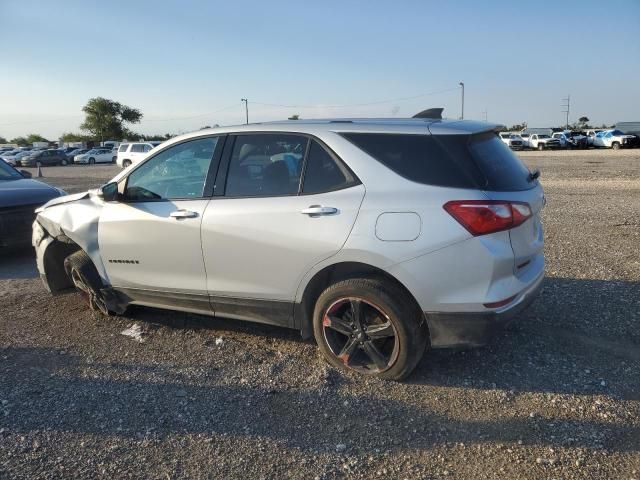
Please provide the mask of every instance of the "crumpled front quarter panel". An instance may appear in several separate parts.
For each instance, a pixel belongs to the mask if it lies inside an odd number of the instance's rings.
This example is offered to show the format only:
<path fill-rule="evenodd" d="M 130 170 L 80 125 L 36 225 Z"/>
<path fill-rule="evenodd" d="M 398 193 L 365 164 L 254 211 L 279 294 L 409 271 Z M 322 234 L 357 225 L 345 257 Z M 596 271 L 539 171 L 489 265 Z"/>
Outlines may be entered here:
<path fill-rule="evenodd" d="M 37 220 L 48 232 L 52 237 L 57 237 L 63 234 L 75 242 L 89 255 L 105 284 L 110 284 L 100 254 L 98 242 L 98 231 L 99 219 L 103 204 L 100 200 L 94 197 L 88 197 L 77 201 L 49 207 L 38 213 Z"/>

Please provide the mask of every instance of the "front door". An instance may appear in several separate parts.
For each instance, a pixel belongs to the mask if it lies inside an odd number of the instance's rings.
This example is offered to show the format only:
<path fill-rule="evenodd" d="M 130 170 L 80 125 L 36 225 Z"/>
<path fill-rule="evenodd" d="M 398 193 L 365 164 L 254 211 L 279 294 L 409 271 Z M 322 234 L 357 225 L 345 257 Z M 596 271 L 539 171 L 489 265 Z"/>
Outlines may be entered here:
<path fill-rule="evenodd" d="M 122 201 L 106 203 L 101 214 L 98 230 L 99 247 L 111 285 L 130 296 L 134 303 L 162 306 L 166 305 L 196 311 L 209 311 L 209 305 L 200 236 L 200 227 L 209 199 L 205 189 L 210 169 L 215 169 L 215 156 L 221 146 L 218 137 L 205 137 L 173 145 L 143 162 L 127 176 Z"/>
<path fill-rule="evenodd" d="M 302 135 L 267 133 L 238 135 L 227 140 L 234 145 L 221 165 L 221 171 L 226 172 L 226 185 L 223 196 L 214 196 L 204 215 L 202 237 L 208 289 L 216 315 L 289 325 L 296 292 L 302 278 L 315 264 L 337 253 L 345 242 L 354 223 L 364 195 L 364 188 L 345 165 L 316 140 Z M 215 184 L 225 186 L 225 179 L 217 179 Z"/>

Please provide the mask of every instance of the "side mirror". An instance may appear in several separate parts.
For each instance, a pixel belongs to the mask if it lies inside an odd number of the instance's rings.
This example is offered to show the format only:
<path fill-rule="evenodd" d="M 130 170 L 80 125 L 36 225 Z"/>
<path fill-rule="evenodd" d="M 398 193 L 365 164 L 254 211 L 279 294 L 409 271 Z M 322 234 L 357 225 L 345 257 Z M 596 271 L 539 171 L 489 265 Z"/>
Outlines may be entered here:
<path fill-rule="evenodd" d="M 24 178 L 32 178 L 32 176 L 31 172 L 24 170 L 20 170 L 20 172 Z"/>
<path fill-rule="evenodd" d="M 107 202 L 117 201 L 119 199 L 118 186 L 118 182 L 111 182 L 101 187 L 98 192 L 98 197 L 102 199 Z"/>

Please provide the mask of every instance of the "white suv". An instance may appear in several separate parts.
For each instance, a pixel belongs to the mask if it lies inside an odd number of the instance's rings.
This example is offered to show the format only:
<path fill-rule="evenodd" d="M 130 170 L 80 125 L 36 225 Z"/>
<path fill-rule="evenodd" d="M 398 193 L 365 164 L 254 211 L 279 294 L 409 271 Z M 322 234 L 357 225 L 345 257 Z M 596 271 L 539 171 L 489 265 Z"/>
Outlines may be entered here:
<path fill-rule="evenodd" d="M 47 289 L 54 294 L 78 287 L 92 307 L 106 314 L 122 313 L 133 304 L 267 323 L 298 329 L 305 338 L 313 335 L 324 356 L 333 366 L 396 380 L 409 374 L 423 355 L 425 348 L 483 344 L 495 328 L 516 316 L 536 295 L 544 276 L 543 231 L 539 216 L 545 202 L 537 171 L 531 173 L 497 136 L 497 125 L 477 122 L 421 119 L 289 121 L 203 130 L 169 140 L 139 164 L 123 171 L 99 190 L 62 197 L 39 208 L 33 234 L 39 271 Z"/>
<path fill-rule="evenodd" d="M 139 163 L 150 151 L 162 142 L 144 142 L 122 143 L 118 148 L 116 161 L 117 165 L 123 168 L 126 168 L 133 164 Z"/>

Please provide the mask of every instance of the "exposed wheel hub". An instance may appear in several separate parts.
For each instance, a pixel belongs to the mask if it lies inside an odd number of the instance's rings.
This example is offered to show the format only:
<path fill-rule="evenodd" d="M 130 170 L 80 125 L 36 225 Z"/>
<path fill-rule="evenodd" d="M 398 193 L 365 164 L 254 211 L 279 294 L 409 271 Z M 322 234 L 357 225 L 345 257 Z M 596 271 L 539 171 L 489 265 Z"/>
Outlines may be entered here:
<path fill-rule="evenodd" d="M 327 310 L 323 318 L 324 337 L 332 353 L 348 367 L 363 373 L 375 374 L 389 369 L 397 358 L 399 347 L 395 327 L 383 310 L 369 301 L 361 298 L 348 297 L 340 299 L 333 303 Z"/>

